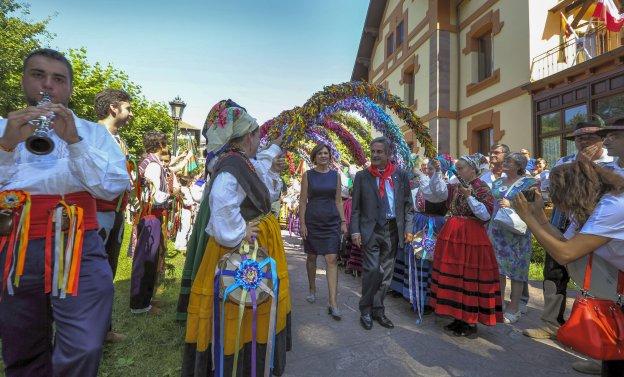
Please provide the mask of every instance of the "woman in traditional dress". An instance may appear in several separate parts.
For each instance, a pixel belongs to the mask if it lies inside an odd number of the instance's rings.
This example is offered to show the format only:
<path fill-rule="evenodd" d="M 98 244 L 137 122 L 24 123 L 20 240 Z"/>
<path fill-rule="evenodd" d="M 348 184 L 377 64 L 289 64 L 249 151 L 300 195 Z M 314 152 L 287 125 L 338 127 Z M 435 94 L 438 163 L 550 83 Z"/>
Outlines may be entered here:
<path fill-rule="evenodd" d="M 341 242 L 340 235 L 348 233 L 344 216 L 341 191 L 341 178 L 337 171 L 330 168 L 332 158 L 329 148 L 323 144 L 319 144 L 313 148 L 310 157 L 315 166 L 303 174 L 299 207 L 300 225 L 300 230 L 304 243 L 304 250 L 307 255 L 306 267 L 309 285 L 309 294 L 306 299 L 310 303 L 316 302 L 316 261 L 318 255 L 323 255 L 327 265 L 328 299 L 328 313 L 335 320 L 341 320 L 341 313 L 337 303 L 337 289 L 338 275 L 337 256 Z"/>
<path fill-rule="evenodd" d="M 222 256 L 236 250 L 243 241 L 252 243 L 256 240 L 276 262 L 279 285 L 273 354 L 273 374 L 279 376 L 284 372 L 286 351 L 290 349 L 290 313 L 291 307 L 287 263 L 279 225 L 271 210 L 271 203 L 279 197 L 282 184 L 279 174 L 286 166 L 283 158 L 277 158 L 282 152 L 278 141 L 256 155 L 260 141 L 258 124 L 244 109 L 229 99 L 216 104 L 207 117 L 208 161 L 212 179 L 208 194 L 210 217 L 206 231 L 210 236 L 202 261 L 192 286 L 188 307 L 188 314 L 182 376 L 204 376 L 219 372 L 213 370 L 211 351 L 224 355 L 223 369 L 224 375 L 231 375 L 234 369 L 243 375 L 249 375 L 254 370 L 261 374 L 269 360 L 265 360 L 266 347 L 274 340 L 269 332 L 271 299 L 257 306 L 256 321 L 252 324 L 253 316 L 252 308 L 245 308 L 240 332 L 238 328 L 239 306 L 230 302 L 220 303 L 225 306 L 225 314 L 220 320 L 224 330 L 222 347 L 213 350 L 212 338 L 213 326 L 220 325 L 213 322 L 213 307 L 215 291 L 215 269 Z M 257 333 L 257 346 L 254 353 L 252 334 L 254 328 Z M 240 347 L 236 348 L 237 340 L 240 336 Z"/>
<path fill-rule="evenodd" d="M 455 321 L 444 327 L 455 336 L 463 336 L 473 339 L 477 337 L 477 323 L 492 326 L 503 321 L 498 267 L 495 255 L 486 232 L 486 225 L 491 216 L 494 199 L 487 184 L 479 179 L 480 154 L 461 157 L 456 164 L 457 177 L 460 184 L 438 185 L 431 185 L 440 197 L 446 196 L 449 215 L 437 238 L 432 269 L 430 303 L 436 314 L 453 317 Z M 441 175 L 433 175 L 432 180 L 441 180 Z"/>
<path fill-rule="evenodd" d="M 504 318 L 504 323 L 514 323 L 518 321 L 521 315 L 520 305 L 524 284 L 528 282 L 528 277 L 532 248 L 530 230 L 522 234 L 514 233 L 499 222 L 493 221 L 489 223 L 488 232 L 499 265 L 501 294 L 504 298 L 507 277 L 511 280 L 510 302 L 505 311 Z M 507 208 L 511 206 L 510 200 L 519 192 L 537 186 L 537 181 L 533 178 L 526 175 L 527 158 L 522 153 L 511 153 L 504 158 L 503 165 L 503 176 L 492 183 L 492 191 L 495 201 L 493 218 L 501 208 Z"/>
<path fill-rule="evenodd" d="M 414 229 L 415 241 L 405 249 L 408 256 L 409 279 L 405 284 L 409 301 L 421 320 L 423 314 L 431 313 L 431 308 L 428 304 L 430 271 L 433 258 L 436 239 L 445 221 L 446 207 L 446 195 L 436 195 L 437 192 L 443 192 L 444 188 L 430 187 L 437 185 L 447 186 L 446 175 L 453 162 L 449 155 L 439 155 L 427 163 L 426 173 L 418 169 L 418 185 L 414 201 L 415 210 L 414 219 Z M 435 175 L 436 179 L 430 179 Z"/>

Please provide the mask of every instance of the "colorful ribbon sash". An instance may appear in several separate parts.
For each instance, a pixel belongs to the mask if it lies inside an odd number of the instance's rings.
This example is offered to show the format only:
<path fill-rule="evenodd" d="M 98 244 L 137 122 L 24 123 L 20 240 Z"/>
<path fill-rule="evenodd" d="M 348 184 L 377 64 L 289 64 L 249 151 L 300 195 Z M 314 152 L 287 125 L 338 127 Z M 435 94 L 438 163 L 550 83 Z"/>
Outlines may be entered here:
<path fill-rule="evenodd" d="M 11 212 L 12 220 L 12 227 L 9 235 L 0 237 L 0 254 L 8 240 L 7 253 L 3 272 L 2 293 L 6 289 L 10 295 L 14 295 L 14 286 L 18 287 L 24 271 L 28 243 L 30 226 L 30 220 L 31 198 L 29 193 L 17 190 L 15 191 L 6 191 L 0 192 L 0 209 Z"/>

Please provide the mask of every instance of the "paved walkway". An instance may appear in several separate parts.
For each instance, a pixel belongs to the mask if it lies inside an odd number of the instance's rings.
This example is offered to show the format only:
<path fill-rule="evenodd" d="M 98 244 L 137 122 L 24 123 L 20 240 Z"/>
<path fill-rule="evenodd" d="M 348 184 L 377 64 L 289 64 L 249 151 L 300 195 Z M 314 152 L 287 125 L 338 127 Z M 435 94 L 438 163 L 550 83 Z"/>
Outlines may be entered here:
<path fill-rule="evenodd" d="M 543 303 L 540 283 L 531 284 L 529 313 L 516 324 L 491 327 L 479 326 L 479 338 L 475 340 L 453 337 L 446 334 L 441 327 L 450 321 L 427 316 L 423 324 L 416 326 L 414 314 L 404 299 L 390 297 L 386 298 L 386 314 L 395 323 L 395 328 L 389 331 L 375 323 L 372 331 L 366 331 L 360 327 L 358 305 L 360 294 L 360 279 L 339 271 L 339 302 L 344 315 L 341 322 L 334 321 L 327 313 L 327 287 L 324 272 L 324 262 L 319 256 L 317 280 L 317 303 L 311 304 L 304 300 L 308 290 L 304 255 L 299 244 L 299 239 L 285 235 L 286 249 L 288 255 L 293 311 L 293 350 L 288 353 L 285 376 L 382 376 L 386 377 L 421 376 L 503 376 L 507 377 L 524 376 L 584 376 L 571 370 L 570 364 L 580 358 L 560 348 L 554 341 L 536 341 L 522 335 L 522 329 L 539 325 L 539 318 Z"/>

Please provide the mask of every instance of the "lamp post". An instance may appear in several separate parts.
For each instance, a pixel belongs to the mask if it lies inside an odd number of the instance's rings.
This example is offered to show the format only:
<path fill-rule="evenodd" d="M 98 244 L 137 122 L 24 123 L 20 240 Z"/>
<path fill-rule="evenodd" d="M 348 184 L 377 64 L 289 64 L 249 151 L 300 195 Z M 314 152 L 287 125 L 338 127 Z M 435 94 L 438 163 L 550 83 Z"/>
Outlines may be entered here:
<path fill-rule="evenodd" d="M 174 122 L 174 129 L 173 152 L 173 156 L 177 155 L 178 146 L 178 142 L 179 122 L 181 120 L 183 112 L 187 104 L 177 95 L 173 100 L 169 102 L 170 107 L 171 111 L 171 117 Z"/>

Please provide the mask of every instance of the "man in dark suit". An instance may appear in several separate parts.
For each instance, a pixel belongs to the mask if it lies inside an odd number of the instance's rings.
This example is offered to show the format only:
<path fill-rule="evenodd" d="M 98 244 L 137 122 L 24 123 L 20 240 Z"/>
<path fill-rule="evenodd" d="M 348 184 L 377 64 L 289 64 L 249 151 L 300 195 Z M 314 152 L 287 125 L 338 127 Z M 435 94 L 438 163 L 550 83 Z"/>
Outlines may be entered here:
<path fill-rule="evenodd" d="M 385 137 L 378 137 L 371 142 L 371 167 L 356 173 L 353 188 L 351 230 L 353 244 L 363 248 L 362 296 L 359 303 L 361 325 L 367 330 L 372 329 L 373 319 L 385 328 L 394 328 L 393 323 L 384 314 L 384 298 L 391 282 L 397 248 L 401 247 L 412 239 L 413 206 L 407 173 L 389 162 L 391 142 Z"/>

